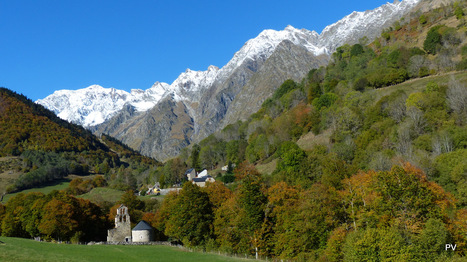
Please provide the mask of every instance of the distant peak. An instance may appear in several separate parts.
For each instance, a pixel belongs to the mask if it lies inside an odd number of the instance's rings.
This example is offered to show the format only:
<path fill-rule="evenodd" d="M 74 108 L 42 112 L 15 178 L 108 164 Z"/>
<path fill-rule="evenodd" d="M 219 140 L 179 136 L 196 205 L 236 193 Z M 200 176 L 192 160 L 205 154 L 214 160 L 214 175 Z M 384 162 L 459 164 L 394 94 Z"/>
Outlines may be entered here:
<path fill-rule="evenodd" d="M 219 67 L 212 65 L 211 64 L 208 68 L 208 71 L 218 71 L 219 69 Z"/>
<path fill-rule="evenodd" d="M 170 84 L 168 84 L 164 82 L 162 82 L 156 81 L 152 86 L 151 88 L 154 88 L 163 87 L 163 88 L 168 86 Z"/>
<path fill-rule="evenodd" d="M 104 89 L 102 86 L 95 84 L 93 85 L 92 85 L 86 88 L 87 89 L 96 89 L 101 90 L 99 89 Z"/>

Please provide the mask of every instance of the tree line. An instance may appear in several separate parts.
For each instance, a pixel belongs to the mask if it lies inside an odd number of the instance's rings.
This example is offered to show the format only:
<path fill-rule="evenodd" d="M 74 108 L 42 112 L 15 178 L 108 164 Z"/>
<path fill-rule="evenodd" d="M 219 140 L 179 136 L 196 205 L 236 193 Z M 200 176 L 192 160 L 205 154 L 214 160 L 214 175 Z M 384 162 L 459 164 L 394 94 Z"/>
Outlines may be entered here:
<path fill-rule="evenodd" d="M 306 188 L 281 182 L 270 185 L 265 184 L 262 177 L 252 165 L 245 163 L 235 170 L 236 188 L 230 189 L 221 183 L 208 184 L 205 189 L 187 182 L 181 191 L 167 196 L 158 212 L 145 215 L 155 228 L 169 240 L 178 241 L 189 247 L 201 247 L 207 250 L 219 250 L 225 252 L 289 260 L 312 261 L 351 261 L 362 260 L 433 261 L 437 259 L 449 259 L 464 254 L 467 242 L 465 221 L 467 213 L 465 209 L 456 207 L 456 199 L 437 184 L 429 181 L 422 171 L 409 164 L 393 167 L 388 171 L 360 171 L 355 174 L 344 166 L 337 166 L 335 171 L 341 175 L 339 179 L 332 181 L 323 179 Z M 445 243 L 456 243 L 458 252 L 446 252 Z"/>

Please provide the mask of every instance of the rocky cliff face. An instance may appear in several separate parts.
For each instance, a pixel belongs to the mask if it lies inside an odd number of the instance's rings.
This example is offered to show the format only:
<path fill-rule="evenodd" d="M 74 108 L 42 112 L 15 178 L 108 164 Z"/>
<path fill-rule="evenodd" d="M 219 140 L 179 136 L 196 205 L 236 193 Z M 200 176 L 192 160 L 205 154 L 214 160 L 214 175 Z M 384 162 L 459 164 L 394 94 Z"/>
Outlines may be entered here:
<path fill-rule="evenodd" d="M 178 101 L 172 96 L 168 96 L 150 110 L 145 112 L 141 112 L 131 115 L 131 108 L 126 108 L 113 117 L 109 121 L 94 128 L 95 133 L 106 133 L 115 137 L 131 147 L 141 152 L 141 154 L 154 157 L 157 159 L 167 159 L 179 153 L 181 149 L 189 145 L 193 134 L 194 126 L 194 122 L 190 115 L 189 111 L 183 102 Z"/>
<path fill-rule="evenodd" d="M 299 82 L 308 73 L 311 68 L 318 68 L 328 63 L 329 56 L 325 55 L 316 56 L 305 48 L 294 44 L 287 40 L 285 40 L 278 45 L 275 51 L 267 60 L 257 73 L 251 77 L 249 81 L 242 88 L 236 96 L 226 111 L 225 116 L 220 123 L 219 127 L 222 128 L 239 120 L 245 120 L 254 112 L 258 111 L 263 103 L 285 80 L 290 79 Z M 248 105 L 248 110 L 245 110 L 245 105 Z"/>
<path fill-rule="evenodd" d="M 131 94 L 118 92 L 114 90 L 103 96 L 110 99 L 100 101 L 97 94 L 83 99 L 85 107 L 78 105 L 67 111 L 66 107 L 73 99 L 73 95 L 52 96 L 38 102 L 53 110 L 62 117 L 73 116 L 70 120 L 88 126 L 97 133 L 108 133 L 144 154 L 163 160 L 176 156 L 183 147 L 201 140 L 216 131 L 231 123 L 245 119 L 252 113 L 257 111 L 265 100 L 287 79 L 299 81 L 311 69 L 327 64 L 331 54 L 339 45 L 357 43 L 364 35 L 371 40 L 380 34 L 383 28 L 395 22 L 414 8 L 420 0 L 406 0 L 402 2 L 389 3 L 374 10 L 363 12 L 354 12 L 336 23 L 325 28 L 321 34 L 304 29 L 297 29 L 290 26 L 281 31 L 265 30 L 257 37 L 248 41 L 223 68 L 211 66 L 205 71 L 196 71 L 188 70 L 180 75 L 171 85 L 158 83 L 149 90 L 132 90 Z M 104 111 L 99 106 L 105 103 L 109 113 L 96 121 L 79 115 L 83 112 L 92 116 Z"/>

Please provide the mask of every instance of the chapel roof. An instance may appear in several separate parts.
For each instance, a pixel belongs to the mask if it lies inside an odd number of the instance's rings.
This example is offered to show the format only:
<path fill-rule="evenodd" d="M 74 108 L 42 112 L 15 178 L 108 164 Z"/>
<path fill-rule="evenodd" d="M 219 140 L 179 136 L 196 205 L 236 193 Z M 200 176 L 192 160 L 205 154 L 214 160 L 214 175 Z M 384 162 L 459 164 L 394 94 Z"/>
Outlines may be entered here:
<path fill-rule="evenodd" d="M 152 226 L 151 228 L 150 224 L 143 220 L 142 220 L 131 230 L 134 231 L 139 231 L 148 230 L 152 230 Z"/>

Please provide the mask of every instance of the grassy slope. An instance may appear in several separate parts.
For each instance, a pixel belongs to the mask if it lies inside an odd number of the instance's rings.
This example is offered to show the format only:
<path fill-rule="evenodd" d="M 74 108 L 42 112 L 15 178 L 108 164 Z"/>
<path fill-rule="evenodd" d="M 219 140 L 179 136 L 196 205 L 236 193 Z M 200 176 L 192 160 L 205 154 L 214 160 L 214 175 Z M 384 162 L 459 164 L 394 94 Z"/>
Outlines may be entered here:
<path fill-rule="evenodd" d="M 448 84 L 452 75 L 458 80 L 464 83 L 467 83 L 467 74 L 464 70 L 460 72 L 451 72 L 446 74 L 440 75 L 429 76 L 429 77 L 413 79 L 400 84 L 377 89 L 368 91 L 373 99 L 374 103 L 378 102 L 382 97 L 389 95 L 395 91 L 402 90 L 408 95 L 415 92 L 420 92 L 424 90 L 429 82 L 434 82 L 440 85 L 444 85 Z M 314 145 L 319 144 L 327 145 L 329 142 L 329 138 L 331 134 L 331 130 L 326 130 L 320 134 L 316 136 L 310 131 L 309 133 L 302 136 L 297 142 L 300 148 L 304 150 L 311 150 Z"/>
<path fill-rule="evenodd" d="M 89 200 L 93 202 L 100 202 L 105 201 L 114 203 L 120 199 L 124 192 L 119 190 L 108 188 L 99 187 L 93 189 L 89 192 L 82 195 L 78 196 L 77 197 Z"/>
<path fill-rule="evenodd" d="M 32 192 L 38 192 L 42 193 L 47 194 L 53 191 L 54 190 L 62 190 L 68 187 L 68 186 L 70 182 L 68 181 L 62 181 L 57 184 L 54 185 L 37 188 L 28 189 L 18 192 L 12 194 L 8 194 L 4 196 L 2 203 L 6 203 L 11 197 L 15 196 L 20 193 L 22 193 L 26 194 Z"/>
<path fill-rule="evenodd" d="M 413 79 L 397 85 L 391 86 L 386 87 L 373 90 L 370 91 L 372 96 L 375 97 L 375 102 L 376 102 L 383 97 L 392 93 L 399 90 L 404 90 L 408 96 L 409 95 L 414 92 L 419 92 L 425 89 L 427 84 L 430 82 L 434 82 L 440 85 L 448 85 L 452 75 L 461 82 L 466 83 L 467 81 L 467 74 L 464 70 L 459 72 L 451 72 L 446 74 L 429 76 L 429 77 Z"/>
<path fill-rule="evenodd" d="M 0 237 L 0 261 L 13 261 L 17 262 L 22 261 L 84 261 L 175 261 L 239 261 L 243 260 L 213 254 L 193 252 L 188 252 L 174 247 L 162 246 L 136 246 L 94 245 L 92 246 L 59 244 L 40 242 L 25 239 Z"/>
<path fill-rule="evenodd" d="M 122 195 L 124 194 L 124 191 L 108 188 L 99 187 L 93 189 L 89 192 L 82 195 L 78 196 L 77 197 L 89 200 L 95 203 L 99 203 L 103 201 L 114 203 L 120 200 Z M 161 200 L 165 197 L 163 196 L 140 196 L 139 199 L 142 200 L 147 200 L 153 197 L 156 197 L 156 199 Z"/>

